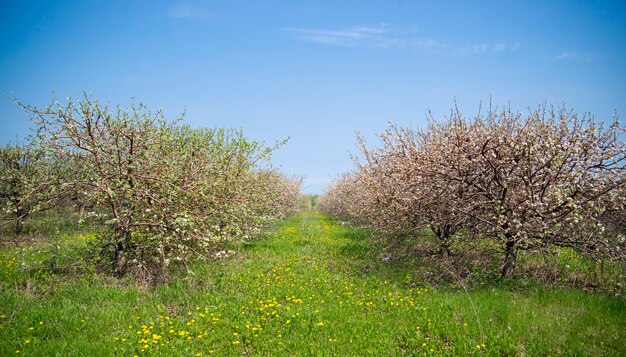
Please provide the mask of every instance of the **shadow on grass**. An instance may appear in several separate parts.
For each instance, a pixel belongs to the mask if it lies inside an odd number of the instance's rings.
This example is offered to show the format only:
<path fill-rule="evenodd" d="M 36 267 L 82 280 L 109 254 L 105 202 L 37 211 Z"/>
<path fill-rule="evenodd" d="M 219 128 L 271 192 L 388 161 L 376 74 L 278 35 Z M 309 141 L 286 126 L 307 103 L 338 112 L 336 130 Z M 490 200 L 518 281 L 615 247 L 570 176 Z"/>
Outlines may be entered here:
<path fill-rule="evenodd" d="M 504 278 L 500 276 L 503 254 L 491 241 L 478 239 L 466 239 L 453 242 L 451 256 L 440 255 L 437 240 L 431 232 L 423 231 L 416 234 L 392 234 L 373 231 L 359 227 L 343 226 L 339 234 L 343 244 L 337 248 L 337 253 L 345 259 L 353 262 L 353 274 L 376 276 L 381 279 L 416 287 L 431 286 L 450 288 L 456 290 L 462 289 L 503 288 L 510 290 L 530 289 L 534 287 L 553 288 L 574 288 L 585 291 L 593 291 L 620 296 L 624 294 L 624 275 L 626 268 L 614 264 L 594 261 L 581 256 L 570 250 L 561 249 L 552 255 L 523 251 L 519 252 L 516 273 L 512 278 Z"/>

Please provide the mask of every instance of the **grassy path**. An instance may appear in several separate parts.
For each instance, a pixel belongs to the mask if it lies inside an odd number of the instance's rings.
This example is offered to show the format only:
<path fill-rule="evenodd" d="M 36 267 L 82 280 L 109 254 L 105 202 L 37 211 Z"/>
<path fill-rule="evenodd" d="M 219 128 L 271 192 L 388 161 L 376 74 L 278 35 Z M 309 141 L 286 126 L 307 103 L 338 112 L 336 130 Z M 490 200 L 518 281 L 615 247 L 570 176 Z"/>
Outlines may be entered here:
<path fill-rule="evenodd" d="M 316 213 L 305 213 L 284 222 L 270 237 L 251 243 L 223 248 L 233 250 L 229 257 L 210 263 L 198 262 L 189 267 L 193 273 L 166 285 L 143 290 L 130 281 L 120 284 L 92 274 L 78 280 L 26 277 L 10 286 L 3 284 L 0 296 L 0 355 L 75 355 L 161 355 L 165 356 L 248 355 L 375 356 L 404 355 L 626 355 L 626 301 L 569 290 L 533 290 L 517 292 L 494 288 L 468 292 L 442 291 L 425 287 L 413 279 L 410 267 L 381 262 L 365 238 L 367 231 L 344 227 Z M 0 270 L 20 269 L 13 252 L 2 251 Z"/>

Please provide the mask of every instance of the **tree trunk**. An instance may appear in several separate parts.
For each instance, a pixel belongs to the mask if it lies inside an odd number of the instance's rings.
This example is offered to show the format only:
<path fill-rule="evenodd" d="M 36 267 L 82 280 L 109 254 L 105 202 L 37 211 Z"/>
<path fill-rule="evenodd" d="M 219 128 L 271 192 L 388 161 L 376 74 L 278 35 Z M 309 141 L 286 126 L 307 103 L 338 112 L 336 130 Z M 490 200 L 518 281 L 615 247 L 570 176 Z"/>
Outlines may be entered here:
<path fill-rule="evenodd" d="M 432 228 L 431 229 L 437 237 L 439 241 L 439 254 L 443 256 L 447 257 L 451 256 L 450 245 L 450 237 L 452 236 L 451 231 L 448 226 L 444 227 L 440 227 Z"/>
<path fill-rule="evenodd" d="M 17 239 L 23 230 L 23 221 L 21 217 L 16 217 L 15 222 L 14 230 L 15 238 Z"/>
<path fill-rule="evenodd" d="M 447 239 L 440 241 L 439 254 L 445 257 L 449 257 L 451 256 L 450 245 L 448 240 Z"/>
<path fill-rule="evenodd" d="M 114 276 L 119 277 L 123 277 L 126 273 L 127 265 L 127 261 L 126 254 L 131 246 L 132 240 L 131 231 L 125 227 L 121 227 L 123 228 L 118 228 L 119 235 L 116 239 L 115 247 L 114 258 L 112 262 Z"/>
<path fill-rule="evenodd" d="M 516 248 L 515 241 L 510 240 L 506 242 L 505 255 L 505 259 L 501 274 L 501 277 L 506 278 L 511 277 L 514 271 L 516 260 Z"/>
<path fill-rule="evenodd" d="M 28 212 L 23 208 L 19 206 L 15 209 L 15 222 L 14 229 L 15 239 L 19 238 L 19 235 L 22 233 L 26 216 Z"/>
<path fill-rule="evenodd" d="M 124 245 L 120 242 L 116 242 L 115 247 L 114 258 L 112 262 L 113 275 L 119 278 L 124 276 L 126 272 L 126 259 L 124 255 L 124 250 L 125 252 Z"/>

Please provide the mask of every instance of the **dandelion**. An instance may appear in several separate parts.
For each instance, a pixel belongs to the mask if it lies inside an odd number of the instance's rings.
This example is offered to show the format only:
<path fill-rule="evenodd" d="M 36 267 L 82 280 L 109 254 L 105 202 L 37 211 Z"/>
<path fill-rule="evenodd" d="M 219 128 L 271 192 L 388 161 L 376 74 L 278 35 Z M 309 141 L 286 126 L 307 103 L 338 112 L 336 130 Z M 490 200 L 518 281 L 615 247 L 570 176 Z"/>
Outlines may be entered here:
<path fill-rule="evenodd" d="M 240 341 L 238 340 L 236 340 L 231 343 L 234 345 L 236 345 L 240 344 Z"/>
<path fill-rule="evenodd" d="M 316 325 L 319 326 L 324 326 L 324 323 L 322 322 L 320 322 Z"/>

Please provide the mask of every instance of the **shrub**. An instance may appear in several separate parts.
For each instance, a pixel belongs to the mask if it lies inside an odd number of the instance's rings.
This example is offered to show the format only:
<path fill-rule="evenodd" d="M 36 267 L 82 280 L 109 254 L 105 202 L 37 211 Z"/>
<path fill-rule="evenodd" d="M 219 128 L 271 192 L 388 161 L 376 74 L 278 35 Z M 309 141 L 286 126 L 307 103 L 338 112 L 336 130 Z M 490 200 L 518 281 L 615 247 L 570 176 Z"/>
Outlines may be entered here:
<path fill-rule="evenodd" d="M 152 278 L 166 277 L 169 264 L 196 255 L 202 256 L 217 241 L 242 239 L 248 237 L 269 221 L 286 213 L 291 200 L 297 193 L 299 185 L 269 171 L 266 167 L 272 151 L 282 143 L 273 148 L 245 137 L 241 130 L 194 128 L 180 124 L 181 117 L 171 122 L 166 119 L 161 111 L 151 112 L 144 105 L 131 102 L 127 110 L 119 106 L 113 109 L 86 96 L 81 100 L 62 103 L 57 101 L 43 109 L 19 103 L 31 115 L 37 127 L 39 144 L 48 152 L 70 158 L 75 174 L 63 181 L 65 185 L 82 194 L 85 200 L 102 212 L 108 231 L 102 238 L 102 254 L 114 275 L 121 276 L 130 272 Z"/>
<path fill-rule="evenodd" d="M 62 197 L 62 188 L 59 184 L 61 174 L 66 166 L 62 159 L 50 156 L 45 151 L 29 142 L 25 145 L 7 145 L 0 148 L 0 216 L 3 224 L 11 224 L 13 229 L 10 229 L 16 238 L 22 233 L 25 221 L 33 214 L 49 209 Z"/>
<path fill-rule="evenodd" d="M 504 254 L 501 276 L 509 276 L 513 273 L 518 250 L 548 251 L 554 247 L 571 247 L 585 254 L 606 257 L 624 257 L 624 241 L 619 229 L 605 230 L 605 222 L 611 222 L 611 227 L 620 227 L 624 204 L 626 148 L 622 139 L 623 129 L 617 120 L 607 126 L 588 115 L 581 117 L 570 111 L 550 111 L 540 108 L 525 118 L 508 110 L 500 112 L 491 111 L 486 115 L 467 120 L 457 109 L 448 120 L 439 123 L 432 118 L 426 128 L 418 130 L 391 125 L 381 136 L 382 148 L 368 148 L 359 136 L 365 161 L 357 164 L 357 171 L 334 183 L 320 200 L 322 208 L 331 214 L 349 217 L 357 221 L 368 222 L 376 228 L 398 232 L 418 230 L 428 226 L 439 239 L 442 253 L 448 253 L 451 240 L 460 231 L 491 239 L 499 244 Z"/>

